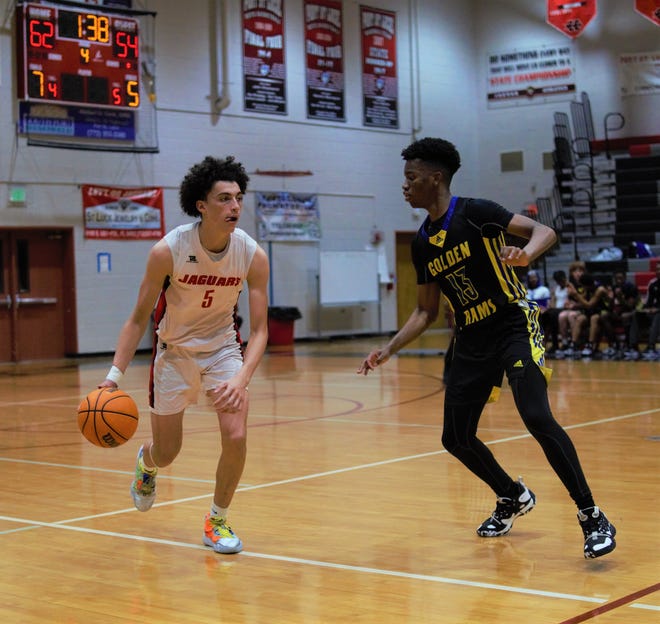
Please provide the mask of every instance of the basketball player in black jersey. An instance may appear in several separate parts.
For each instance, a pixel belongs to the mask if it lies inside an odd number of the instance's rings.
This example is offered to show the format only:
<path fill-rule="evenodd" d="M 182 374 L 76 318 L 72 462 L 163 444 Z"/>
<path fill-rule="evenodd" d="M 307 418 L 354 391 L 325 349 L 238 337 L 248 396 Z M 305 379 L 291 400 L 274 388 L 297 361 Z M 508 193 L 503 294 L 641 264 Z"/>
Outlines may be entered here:
<path fill-rule="evenodd" d="M 412 208 L 424 208 L 429 213 L 412 244 L 412 256 L 417 275 L 418 293 L 416 307 L 404 325 L 384 347 L 372 351 L 361 364 L 358 373 L 366 375 L 420 335 L 437 318 L 441 293 L 448 299 L 455 317 L 455 343 L 445 394 L 443 446 L 491 488 L 497 496 L 496 509 L 476 530 L 481 537 L 494 537 L 508 534 L 515 518 L 532 510 L 537 499 L 520 478 L 515 482 L 502 468 L 489 449 L 477 436 L 479 420 L 486 403 L 496 399 L 505 371 L 518 410 L 526 427 L 541 446 L 549 462 L 577 505 L 579 522 L 584 534 L 584 557 L 591 558 L 604 555 L 615 549 L 615 528 L 595 504 L 571 439 L 554 418 L 549 405 L 547 391 L 550 370 L 545 367 L 543 339 L 537 303 L 526 300 L 524 286 L 516 275 L 514 267 L 528 265 L 554 244 L 556 236 L 552 229 L 520 214 L 514 214 L 492 201 L 452 196 L 449 183 L 460 166 L 460 156 L 453 144 L 440 138 L 424 138 L 413 143 L 401 152 L 405 161 L 403 195 Z M 521 247 L 506 244 L 505 233 L 528 241 Z"/>

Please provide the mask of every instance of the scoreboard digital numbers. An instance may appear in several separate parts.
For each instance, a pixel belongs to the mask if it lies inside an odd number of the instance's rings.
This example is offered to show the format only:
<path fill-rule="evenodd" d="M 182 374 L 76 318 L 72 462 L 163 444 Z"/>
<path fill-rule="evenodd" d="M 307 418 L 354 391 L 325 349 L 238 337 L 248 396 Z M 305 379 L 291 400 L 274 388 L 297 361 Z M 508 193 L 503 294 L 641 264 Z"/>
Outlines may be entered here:
<path fill-rule="evenodd" d="M 17 6 L 18 76 L 18 98 L 24 100 L 136 110 L 140 104 L 139 42 L 139 22 L 131 17 L 99 11 L 95 9 L 61 8 L 52 5 L 26 4 Z"/>

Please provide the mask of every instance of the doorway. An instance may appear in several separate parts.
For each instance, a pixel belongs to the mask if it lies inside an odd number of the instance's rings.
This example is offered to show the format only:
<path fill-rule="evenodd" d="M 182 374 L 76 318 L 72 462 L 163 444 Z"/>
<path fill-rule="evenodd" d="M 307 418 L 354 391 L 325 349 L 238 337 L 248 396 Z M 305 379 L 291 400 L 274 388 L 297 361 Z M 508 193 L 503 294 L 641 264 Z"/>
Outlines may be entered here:
<path fill-rule="evenodd" d="M 0 228 L 0 336 L 0 362 L 16 362 L 62 358 L 77 351 L 75 302 L 73 228 Z"/>

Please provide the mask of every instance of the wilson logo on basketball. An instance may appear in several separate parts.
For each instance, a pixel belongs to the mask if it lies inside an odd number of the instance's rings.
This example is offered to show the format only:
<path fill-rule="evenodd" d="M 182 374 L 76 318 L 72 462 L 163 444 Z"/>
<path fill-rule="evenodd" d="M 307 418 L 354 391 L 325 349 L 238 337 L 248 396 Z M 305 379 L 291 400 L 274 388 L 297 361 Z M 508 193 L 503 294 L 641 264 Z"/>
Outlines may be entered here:
<path fill-rule="evenodd" d="M 208 275 L 186 274 L 182 277 L 177 279 L 177 281 L 183 284 L 213 286 L 235 286 L 241 284 L 241 279 L 238 277 L 223 277 L 215 275 Z"/>

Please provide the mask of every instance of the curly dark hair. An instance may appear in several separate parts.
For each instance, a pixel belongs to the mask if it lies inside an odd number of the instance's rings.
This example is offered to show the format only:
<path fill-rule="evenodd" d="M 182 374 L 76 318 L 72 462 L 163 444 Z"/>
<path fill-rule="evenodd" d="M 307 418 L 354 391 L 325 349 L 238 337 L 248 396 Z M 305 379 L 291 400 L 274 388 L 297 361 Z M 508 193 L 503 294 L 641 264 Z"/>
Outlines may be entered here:
<path fill-rule="evenodd" d="M 414 142 L 402 150 L 401 154 L 404 160 L 408 161 L 417 159 L 443 170 L 445 173 L 449 182 L 461 165 L 460 156 L 455 146 L 449 141 L 439 138 L 433 138 L 427 137 Z"/>
<path fill-rule="evenodd" d="M 220 181 L 235 182 L 239 185 L 241 192 L 245 193 L 249 181 L 249 177 L 242 164 L 232 156 L 221 159 L 207 155 L 203 161 L 192 166 L 184 177 L 179 190 L 179 198 L 181 207 L 184 213 L 193 217 L 201 216 L 196 206 L 199 200 L 205 200 L 216 182 Z"/>

